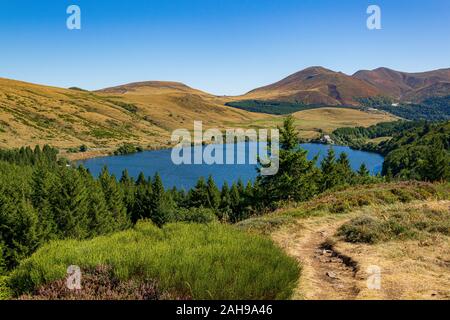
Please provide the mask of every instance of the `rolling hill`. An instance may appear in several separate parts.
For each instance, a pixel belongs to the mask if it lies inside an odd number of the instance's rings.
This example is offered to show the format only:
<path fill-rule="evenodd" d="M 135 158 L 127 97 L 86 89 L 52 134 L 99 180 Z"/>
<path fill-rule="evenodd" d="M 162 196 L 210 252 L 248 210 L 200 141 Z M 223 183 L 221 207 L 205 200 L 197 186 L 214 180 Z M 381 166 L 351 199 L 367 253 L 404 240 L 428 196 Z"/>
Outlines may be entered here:
<path fill-rule="evenodd" d="M 419 103 L 428 98 L 437 97 L 442 97 L 450 95 L 450 68 L 418 73 L 407 73 L 385 68 L 380 68 L 372 70 L 361 70 L 352 75 L 347 75 L 341 72 L 337 72 L 321 67 L 316 66 L 305 69 L 291 75 L 275 83 L 252 90 L 244 95 L 224 98 L 226 105 L 248 111 L 276 114 L 290 113 L 307 109 L 328 106 L 359 106 L 361 98 L 376 97 L 381 96 L 390 98 L 400 102 L 410 102 Z"/>
<path fill-rule="evenodd" d="M 382 93 L 376 87 L 362 80 L 337 72 L 320 67 L 310 67 L 289 76 L 276 83 L 270 85 L 255 89 L 242 96 L 236 97 L 232 100 L 271 100 L 295 102 L 300 102 L 304 104 L 321 105 L 357 105 L 355 98 L 360 97 L 367 97 L 380 95 Z"/>
<path fill-rule="evenodd" d="M 40 85 L 0 78 L 0 146 L 5 148 L 49 144 L 64 149 L 78 147 L 85 143 L 92 151 L 82 156 L 101 155 L 125 142 L 141 145 L 146 148 L 167 147 L 173 128 L 192 128 L 193 120 L 203 120 L 205 127 L 215 126 L 221 127 L 228 123 L 239 123 L 256 119 L 264 116 L 223 106 L 211 96 L 178 83 L 156 82 L 133 84 L 92 92 L 76 89 L 65 89 Z"/>
<path fill-rule="evenodd" d="M 385 95 L 403 101 L 407 101 L 420 102 L 429 97 L 450 95 L 450 69 L 441 69 L 427 72 L 413 73 L 401 72 L 386 68 L 380 68 L 372 70 L 362 70 L 355 73 L 353 77 L 364 81 L 376 87 Z"/>
<path fill-rule="evenodd" d="M 310 67 L 289 76 L 273 84 L 258 88 L 240 96 L 216 96 L 190 87 L 182 83 L 166 81 L 151 81 L 131 83 L 92 92 L 77 88 L 65 89 L 0 78 L 0 147 L 17 147 L 26 145 L 49 144 L 67 151 L 86 144 L 90 151 L 83 154 L 69 154 L 69 158 L 86 157 L 105 154 L 125 142 L 151 149 L 170 146 L 170 133 L 177 128 L 191 129 L 194 120 L 202 120 L 205 128 L 215 127 L 220 128 L 240 127 L 267 128 L 279 124 L 284 114 L 293 113 L 298 120 L 297 125 L 304 138 L 314 138 L 322 132 L 330 132 L 338 127 L 365 126 L 398 119 L 384 112 L 357 110 L 360 98 L 386 96 L 403 101 L 420 101 L 429 97 L 450 95 L 450 68 L 420 73 L 406 73 L 385 68 L 358 71 L 352 76 L 320 67 Z"/>

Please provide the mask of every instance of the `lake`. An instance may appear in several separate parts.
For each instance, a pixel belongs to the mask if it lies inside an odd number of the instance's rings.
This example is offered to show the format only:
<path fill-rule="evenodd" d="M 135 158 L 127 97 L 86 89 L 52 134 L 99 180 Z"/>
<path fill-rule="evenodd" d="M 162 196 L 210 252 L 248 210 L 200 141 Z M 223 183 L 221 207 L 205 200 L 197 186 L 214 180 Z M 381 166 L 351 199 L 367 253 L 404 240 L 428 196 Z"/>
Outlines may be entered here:
<path fill-rule="evenodd" d="M 240 178 L 245 182 L 250 180 L 254 180 L 257 174 L 255 165 L 245 164 L 225 164 L 221 165 L 217 164 L 211 165 L 202 164 L 200 165 L 188 164 L 177 165 L 173 164 L 171 158 L 172 149 L 163 149 L 165 150 L 146 151 L 129 155 L 119 156 L 112 156 L 83 160 L 76 163 L 83 164 L 94 176 L 98 176 L 104 166 L 107 166 L 110 172 L 120 178 L 123 170 L 127 169 L 130 175 L 136 178 L 142 170 L 147 177 L 152 176 L 158 171 L 166 188 L 170 188 L 174 186 L 180 188 L 189 189 L 195 185 L 200 176 L 207 178 L 211 174 L 219 187 L 226 181 L 230 184 Z M 354 150 L 348 147 L 342 146 L 332 146 L 336 153 L 336 158 L 343 152 L 348 154 L 351 166 L 355 170 L 359 169 L 361 164 L 365 163 L 371 174 L 377 174 L 381 171 L 384 158 L 378 154 Z M 319 164 L 326 154 L 331 145 L 316 144 L 309 143 L 305 144 L 300 144 L 302 148 L 308 151 L 308 159 L 312 159 L 314 156 L 319 155 Z M 227 144 L 223 145 L 224 153 L 231 148 L 235 148 L 235 156 L 241 152 L 248 152 L 249 143 L 239 143 L 235 144 Z"/>

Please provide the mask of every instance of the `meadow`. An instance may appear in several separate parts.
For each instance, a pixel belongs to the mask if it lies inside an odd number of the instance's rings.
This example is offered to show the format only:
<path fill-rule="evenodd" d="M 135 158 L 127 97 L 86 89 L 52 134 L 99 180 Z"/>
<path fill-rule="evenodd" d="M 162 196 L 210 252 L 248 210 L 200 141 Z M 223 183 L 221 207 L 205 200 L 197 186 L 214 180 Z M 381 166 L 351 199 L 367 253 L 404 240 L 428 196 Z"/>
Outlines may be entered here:
<path fill-rule="evenodd" d="M 247 234 L 228 226 L 216 223 L 208 224 L 187 224 L 179 223 L 169 224 L 160 229 L 149 222 L 139 222 L 133 229 L 84 241 L 68 240 L 49 243 L 23 262 L 11 275 L 9 281 L 16 296 L 30 293 L 39 288 L 66 277 L 66 273 L 68 265 L 78 265 L 83 270 L 93 270 L 99 266 L 111 266 L 112 276 L 122 282 L 131 279 L 135 281 L 155 281 L 161 297 L 171 298 L 208 299 L 286 299 L 291 295 L 299 274 L 299 267 L 293 259 L 288 257 L 267 238 Z"/>

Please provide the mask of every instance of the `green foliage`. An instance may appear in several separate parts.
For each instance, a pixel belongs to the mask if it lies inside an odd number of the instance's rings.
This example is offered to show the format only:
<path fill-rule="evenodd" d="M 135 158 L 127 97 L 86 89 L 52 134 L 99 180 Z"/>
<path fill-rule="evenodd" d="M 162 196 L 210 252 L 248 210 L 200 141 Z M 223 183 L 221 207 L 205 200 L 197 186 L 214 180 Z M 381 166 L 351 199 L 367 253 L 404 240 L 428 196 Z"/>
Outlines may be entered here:
<path fill-rule="evenodd" d="M 380 143 L 379 150 L 386 155 L 383 166 L 383 174 L 389 174 L 395 177 L 430 181 L 447 180 L 450 178 L 449 166 L 450 168 L 450 121 L 442 124 L 424 124 L 423 126 L 402 132 L 386 143 Z"/>
<path fill-rule="evenodd" d="M 381 123 L 368 128 L 341 128 L 334 131 L 332 136 L 335 141 L 341 144 L 345 144 L 354 148 L 377 152 L 385 156 L 385 160 L 383 166 L 382 174 L 391 178 L 411 179 L 431 181 L 448 180 L 450 176 L 449 168 L 450 164 L 450 122 L 438 123 L 430 123 L 422 121 L 413 122 L 397 121 L 399 122 Z M 367 140 L 386 136 L 392 136 L 390 140 L 383 141 L 376 145 L 372 143 L 367 143 Z"/>
<path fill-rule="evenodd" d="M 229 102 L 225 105 L 232 107 L 252 112 L 264 113 L 271 114 L 280 115 L 284 115 L 293 113 L 304 110 L 312 109 L 320 107 L 319 105 L 307 105 L 301 102 L 274 101 L 264 100 L 245 100 L 241 101 Z"/>
<path fill-rule="evenodd" d="M 392 122 L 384 122 L 368 127 L 345 127 L 336 129 L 331 135 L 332 140 L 337 144 L 349 146 L 355 149 L 360 149 L 368 151 L 376 151 L 377 146 L 368 142 L 369 139 L 373 139 L 381 137 L 391 137 L 410 129 L 423 126 L 426 123 L 422 121 L 417 121 L 413 122 L 409 121 L 396 121 Z"/>
<path fill-rule="evenodd" d="M 172 210 L 169 216 L 170 221 L 175 222 L 182 222 L 201 223 L 205 224 L 217 221 L 217 217 L 215 211 L 205 208 L 201 207 L 199 208 L 180 208 Z"/>
<path fill-rule="evenodd" d="M 398 239 L 417 239 L 428 234 L 437 233 L 446 235 L 450 235 L 450 215 L 448 210 L 430 208 L 426 206 L 421 207 L 409 206 L 399 206 L 394 211 L 392 208 L 384 209 L 374 215 L 373 210 L 365 215 L 353 219 L 342 226 L 338 231 L 338 235 L 344 238 L 346 242 L 361 243 L 370 243 L 370 244 Z"/>
<path fill-rule="evenodd" d="M 406 203 L 417 200 L 440 199 L 448 199 L 448 187 L 443 187 L 439 184 L 434 184 L 423 182 L 400 182 L 396 183 L 388 183 L 360 185 L 349 187 L 338 191 L 326 192 L 307 202 L 301 203 L 295 208 L 285 211 L 286 216 L 299 217 L 306 217 L 323 214 L 324 213 L 328 214 L 330 213 L 335 214 L 346 213 L 361 207 L 370 206 L 380 206 L 398 203 Z M 442 192 L 442 189 L 447 190 L 447 192 Z"/>
<path fill-rule="evenodd" d="M 75 264 L 84 269 L 91 269 L 101 265 L 110 266 L 115 276 L 122 280 L 133 279 L 138 282 L 147 279 L 156 280 L 160 290 L 172 293 L 176 296 L 186 296 L 195 299 L 285 299 L 290 296 L 299 274 L 298 263 L 293 259 L 288 257 L 268 239 L 259 236 L 246 234 L 229 226 L 217 224 L 169 224 L 160 229 L 148 223 L 138 223 L 134 229 L 87 241 L 68 240 L 50 243 L 38 251 L 30 258 L 24 261 L 11 275 L 10 283 L 16 296 L 31 291 L 40 286 L 65 277 L 67 266 Z"/>
<path fill-rule="evenodd" d="M 114 229 L 117 230 L 121 230 L 127 228 L 130 224 L 130 222 L 123 199 L 123 194 L 122 190 L 114 176 L 109 175 L 106 166 L 102 171 L 99 177 L 99 181 L 103 191 L 109 213 L 112 215 L 115 226 Z"/>
<path fill-rule="evenodd" d="M 315 159 L 311 161 L 307 160 L 307 152 L 298 147 L 298 139 L 297 132 L 294 126 L 294 121 L 292 116 L 288 116 L 284 122 L 283 127 L 279 128 L 280 133 L 279 169 L 277 174 L 269 176 L 259 176 L 258 179 L 259 190 L 262 194 L 261 200 L 268 205 L 276 202 L 285 200 L 292 201 L 303 201 L 309 199 L 318 192 L 318 180 L 320 176 L 319 170 L 315 167 Z"/>
<path fill-rule="evenodd" d="M 8 282 L 9 278 L 0 274 L 0 301 L 3 300 L 7 300 L 11 299 L 12 295 L 12 292 L 10 288 L 9 287 Z"/>
<path fill-rule="evenodd" d="M 393 101 L 389 98 L 383 97 L 371 97 L 358 99 L 362 106 L 374 108 L 388 112 L 405 119 L 412 120 L 443 121 L 450 119 L 450 96 L 445 96 L 443 97 L 434 97 L 428 98 L 418 104 L 408 103 L 400 103 L 397 105 L 393 105 Z"/>
<path fill-rule="evenodd" d="M 387 105 L 383 105 L 376 108 L 393 114 L 402 118 L 410 120 L 444 121 L 450 119 L 450 95 L 445 97 L 438 97 L 430 98 L 426 100 L 419 104 L 401 104 L 397 106 Z"/>
<path fill-rule="evenodd" d="M 58 162 L 57 159 L 58 150 L 47 145 L 45 145 L 41 151 L 40 146 L 36 146 L 34 150 L 29 147 L 23 147 L 19 149 L 5 150 L 0 150 L 0 161 L 5 161 L 10 163 L 14 163 L 20 165 L 35 165 L 40 163 L 43 164 L 53 164 Z"/>
<path fill-rule="evenodd" d="M 122 145 L 114 151 L 114 155 L 126 155 L 131 154 L 138 153 L 143 151 L 142 147 L 133 145 L 128 143 L 125 143 Z"/>

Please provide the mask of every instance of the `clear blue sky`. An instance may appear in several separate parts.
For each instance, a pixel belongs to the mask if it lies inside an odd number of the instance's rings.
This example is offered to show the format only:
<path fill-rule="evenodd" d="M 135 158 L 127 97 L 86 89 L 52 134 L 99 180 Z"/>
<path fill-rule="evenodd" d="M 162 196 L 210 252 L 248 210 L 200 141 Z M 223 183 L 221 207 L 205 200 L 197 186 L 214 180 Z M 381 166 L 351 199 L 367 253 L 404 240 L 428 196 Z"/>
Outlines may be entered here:
<path fill-rule="evenodd" d="M 450 66 L 450 0 L 375 0 L 371 1 L 357 0 L 141 0 L 116 0 L 0 0 L 0 77 L 10 78 L 62 87 L 77 86 L 89 89 L 96 89 L 130 82 L 148 80 L 175 80 L 215 94 L 240 94 L 259 86 L 271 83 L 308 66 L 318 65 L 351 74 L 359 69 L 369 69 L 384 66 L 404 71 L 422 71 Z M 366 9 L 369 4 L 378 4 L 382 10 L 382 30 L 371 31 L 366 28 Z M 71 4 L 79 5 L 82 11 L 82 30 L 72 32 L 66 28 L 66 9 Z"/>

